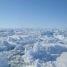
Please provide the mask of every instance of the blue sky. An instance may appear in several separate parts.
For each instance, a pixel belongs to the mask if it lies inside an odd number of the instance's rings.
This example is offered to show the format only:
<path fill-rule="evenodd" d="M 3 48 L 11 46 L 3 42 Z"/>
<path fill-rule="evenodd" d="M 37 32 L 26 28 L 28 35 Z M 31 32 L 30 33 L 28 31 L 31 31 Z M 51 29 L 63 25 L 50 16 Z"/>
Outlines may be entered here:
<path fill-rule="evenodd" d="M 23 28 L 21 27 L 30 28 L 66 28 L 67 26 L 67 0 L 0 0 L 0 28 Z"/>

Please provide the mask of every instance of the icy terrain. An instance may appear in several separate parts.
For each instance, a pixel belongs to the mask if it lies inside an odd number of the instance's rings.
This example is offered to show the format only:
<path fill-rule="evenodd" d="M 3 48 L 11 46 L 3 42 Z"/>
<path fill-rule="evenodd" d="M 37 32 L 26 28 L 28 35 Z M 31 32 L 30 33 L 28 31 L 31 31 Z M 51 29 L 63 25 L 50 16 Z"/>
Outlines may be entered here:
<path fill-rule="evenodd" d="M 37 30 L 33 29 L 2 29 L 4 30 L 0 30 L 0 67 L 67 67 L 67 31 L 65 30 L 53 29 L 49 30 L 43 29 L 38 30 L 37 28 Z"/>

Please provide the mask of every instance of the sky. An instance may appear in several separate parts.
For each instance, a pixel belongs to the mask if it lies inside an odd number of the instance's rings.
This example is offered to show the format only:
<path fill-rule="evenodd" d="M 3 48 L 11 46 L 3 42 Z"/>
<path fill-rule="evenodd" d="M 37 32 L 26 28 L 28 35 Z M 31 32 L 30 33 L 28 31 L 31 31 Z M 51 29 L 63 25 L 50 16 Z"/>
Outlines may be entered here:
<path fill-rule="evenodd" d="M 67 0 L 0 0 L 0 28 L 23 28 L 21 27 L 28 28 L 66 28 L 67 26 Z"/>

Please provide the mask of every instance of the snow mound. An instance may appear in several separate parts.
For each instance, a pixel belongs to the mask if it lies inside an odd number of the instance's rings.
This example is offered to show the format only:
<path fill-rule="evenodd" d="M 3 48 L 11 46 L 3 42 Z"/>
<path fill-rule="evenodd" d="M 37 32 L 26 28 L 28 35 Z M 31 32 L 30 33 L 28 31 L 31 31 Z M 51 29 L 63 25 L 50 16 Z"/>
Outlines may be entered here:
<path fill-rule="evenodd" d="M 56 66 L 59 67 L 67 67 L 67 52 L 64 52 L 64 54 L 63 52 L 59 58 L 57 58 L 56 62 Z"/>

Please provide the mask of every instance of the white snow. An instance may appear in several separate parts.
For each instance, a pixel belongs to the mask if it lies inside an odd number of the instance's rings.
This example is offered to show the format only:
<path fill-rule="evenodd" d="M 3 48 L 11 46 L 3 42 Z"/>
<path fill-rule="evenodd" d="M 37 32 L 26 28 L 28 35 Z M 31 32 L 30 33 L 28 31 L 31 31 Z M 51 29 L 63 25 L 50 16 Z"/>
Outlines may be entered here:
<path fill-rule="evenodd" d="M 0 33 L 0 67 L 67 67 L 67 37 L 65 36 L 66 34 L 65 30 L 61 31 L 61 30 L 56 31 L 58 30 L 52 30 L 54 31 L 50 30 L 49 31 L 45 30 L 41 30 L 43 29 L 39 30 L 35 30 L 31 29 L 32 30 L 26 29 L 22 30 L 14 30 L 11 32 L 10 30 L 6 30 L 2 32 L 1 30 Z"/>
<path fill-rule="evenodd" d="M 56 62 L 56 66 L 59 67 L 67 67 L 67 52 L 65 52 L 61 54 L 61 56 L 57 58 Z"/>

